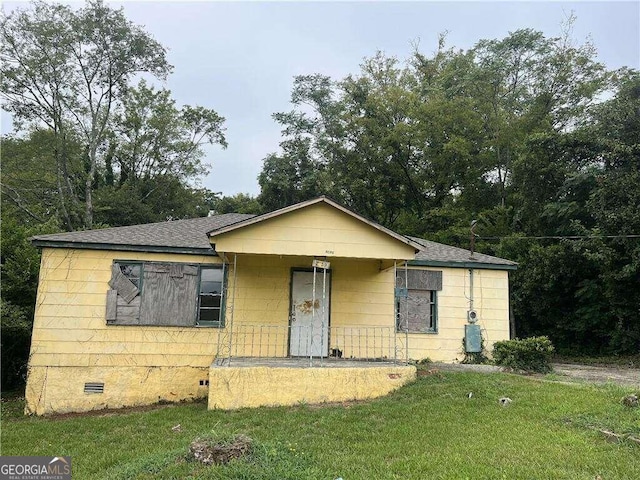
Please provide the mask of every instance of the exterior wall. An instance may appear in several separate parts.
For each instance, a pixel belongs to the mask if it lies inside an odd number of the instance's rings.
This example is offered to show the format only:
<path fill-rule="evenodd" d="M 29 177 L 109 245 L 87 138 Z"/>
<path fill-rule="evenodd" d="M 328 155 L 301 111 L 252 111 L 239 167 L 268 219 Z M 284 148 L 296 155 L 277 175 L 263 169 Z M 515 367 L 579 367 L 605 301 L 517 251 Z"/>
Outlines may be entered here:
<path fill-rule="evenodd" d="M 164 399 L 182 400 L 203 396 L 200 380 L 220 349 L 221 357 L 229 354 L 229 325 L 233 316 L 233 356 L 287 356 L 291 268 L 310 268 L 312 257 L 238 255 L 236 276 L 229 270 L 226 328 L 106 325 L 106 294 L 113 260 L 138 260 L 220 264 L 219 257 L 167 254 L 44 248 L 43 252 L 31 350 L 30 366 L 26 394 L 26 412 L 38 414 L 96 409 L 111 406 L 144 404 Z M 336 328 L 347 325 L 378 325 L 378 330 L 366 329 L 364 335 L 376 336 L 376 352 L 389 352 L 391 344 L 393 309 L 393 268 L 380 271 L 378 261 L 334 259 L 332 263 L 331 322 Z M 351 341 L 351 351 L 346 346 L 343 327 L 341 348 L 346 356 L 366 356 L 365 342 Z M 84 394 L 85 382 L 105 382 L 105 394 Z M 387 341 L 383 350 L 380 326 L 385 326 Z M 350 338 L 357 337 L 358 331 L 349 330 Z"/>
<path fill-rule="evenodd" d="M 464 355 L 462 343 L 469 305 L 470 287 L 469 270 L 464 268 L 443 268 L 433 267 L 429 270 L 443 270 L 443 289 L 438 292 L 437 300 L 438 316 L 438 333 L 409 334 L 409 358 L 417 360 L 427 357 L 434 361 L 455 362 L 463 361 Z M 486 351 L 490 352 L 494 342 L 509 339 L 509 297 L 508 272 L 503 270 L 474 269 L 474 308 L 477 312 L 479 319 L 477 323 L 481 327 Z M 404 344 L 403 333 L 400 340 Z"/>
<path fill-rule="evenodd" d="M 119 408 L 127 406 L 151 404 L 163 401 L 169 402 L 186 401 L 207 398 L 208 388 L 205 382 L 208 378 L 208 367 L 146 366 L 75 367 L 33 366 L 29 370 L 29 379 L 27 389 L 27 412 L 37 415 L 64 412 L 77 412 L 109 408 Z M 84 393 L 84 382 L 104 382 L 104 394 Z"/>
<path fill-rule="evenodd" d="M 328 256 L 349 258 L 392 259 L 413 259 L 415 254 L 414 248 L 339 210 L 324 203 L 320 203 L 229 232 L 211 237 L 217 252 L 227 252 L 278 255 Z"/>
<path fill-rule="evenodd" d="M 106 295 L 111 274 L 111 266 L 114 259 L 206 263 L 220 263 L 219 257 L 206 256 L 44 248 L 42 254 L 41 269 L 35 314 L 26 392 L 26 412 L 39 414 L 72 411 L 81 411 L 116 406 L 152 403 L 161 400 L 182 400 L 206 396 L 198 381 L 207 378 L 207 370 L 216 352 L 218 328 L 203 328 L 122 326 L 106 324 Z M 85 382 L 105 382 L 104 394 L 83 394 Z"/>
<path fill-rule="evenodd" d="M 302 402 L 315 403 L 370 399 L 383 396 L 416 378 L 416 370 L 414 366 L 380 366 L 371 367 L 325 368 L 297 368 L 257 366 L 253 367 L 217 367 L 210 370 L 210 392 L 208 400 L 209 409 L 233 409 L 249 407 L 285 405 L 294 405 Z"/>
<path fill-rule="evenodd" d="M 237 275 L 229 271 L 226 328 L 106 325 L 106 294 L 113 260 L 147 260 L 212 264 L 222 262 L 218 257 L 189 255 L 44 248 L 42 258 L 26 394 L 26 412 L 40 414 L 152 403 L 161 400 L 186 400 L 207 395 L 200 383 L 218 352 L 221 357 L 231 355 L 274 357 L 287 355 L 291 268 L 310 268 L 312 256 L 237 255 Z M 330 317 L 330 348 L 339 348 L 344 357 L 404 358 L 404 334 L 394 335 L 394 268 L 384 268 L 379 260 L 330 258 L 332 275 Z M 432 268 L 443 271 L 443 290 L 438 293 L 438 334 L 409 334 L 409 358 L 459 362 L 463 358 L 462 347 L 469 292 L 469 273 L 467 269 Z M 475 270 L 474 285 L 475 303 L 487 350 L 495 341 L 509 338 L 507 271 Z M 85 382 L 105 382 L 104 394 L 84 394 Z M 232 337 L 228 327 L 233 316 Z"/>

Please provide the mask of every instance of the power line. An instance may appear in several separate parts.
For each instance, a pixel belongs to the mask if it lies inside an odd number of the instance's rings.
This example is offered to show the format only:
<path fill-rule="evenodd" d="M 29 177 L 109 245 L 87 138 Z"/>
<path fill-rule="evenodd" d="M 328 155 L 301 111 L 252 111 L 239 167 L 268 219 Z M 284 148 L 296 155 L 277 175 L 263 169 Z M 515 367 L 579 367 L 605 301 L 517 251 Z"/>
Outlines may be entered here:
<path fill-rule="evenodd" d="M 590 239 L 616 239 L 621 238 L 625 239 L 640 238 L 640 234 L 631 234 L 627 235 L 587 235 L 579 236 L 581 235 L 559 236 L 508 236 L 510 237 L 502 236 L 495 236 L 491 237 L 479 236 L 478 238 L 485 240 L 517 239 L 567 239 L 571 240 Z"/>

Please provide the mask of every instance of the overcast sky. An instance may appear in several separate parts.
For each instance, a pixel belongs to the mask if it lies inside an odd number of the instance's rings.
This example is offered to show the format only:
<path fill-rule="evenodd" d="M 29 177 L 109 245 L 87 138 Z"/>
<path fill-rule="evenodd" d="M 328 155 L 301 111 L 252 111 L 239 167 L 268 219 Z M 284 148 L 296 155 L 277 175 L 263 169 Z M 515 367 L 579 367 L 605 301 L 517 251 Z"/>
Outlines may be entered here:
<path fill-rule="evenodd" d="M 551 36 L 559 35 L 561 22 L 573 11 L 577 17 L 573 36 L 582 43 L 589 35 L 598 51 L 598 59 L 612 69 L 624 66 L 640 68 L 640 1 L 617 2 L 322 2 L 114 2 L 113 6 L 122 5 L 128 18 L 141 25 L 168 49 L 168 60 L 176 68 L 166 84 L 179 104 L 199 105 L 214 109 L 226 118 L 228 149 L 210 148 L 207 159 L 212 165 L 211 172 L 201 184 L 214 191 L 228 195 L 243 192 L 256 195 L 259 191 L 257 180 L 264 156 L 279 149 L 280 129 L 271 117 L 272 113 L 290 110 L 289 98 L 294 75 L 320 73 L 339 78 L 358 71 L 363 58 L 371 56 L 378 50 L 406 60 L 417 40 L 422 51 L 429 54 L 435 51 L 439 32 L 447 31 L 448 46 L 467 49 L 481 39 L 501 38 L 520 28 L 533 28 Z M 10 10 L 16 4 L 4 2 L 4 10 Z M 3 133 L 9 124 L 4 118 Z"/>

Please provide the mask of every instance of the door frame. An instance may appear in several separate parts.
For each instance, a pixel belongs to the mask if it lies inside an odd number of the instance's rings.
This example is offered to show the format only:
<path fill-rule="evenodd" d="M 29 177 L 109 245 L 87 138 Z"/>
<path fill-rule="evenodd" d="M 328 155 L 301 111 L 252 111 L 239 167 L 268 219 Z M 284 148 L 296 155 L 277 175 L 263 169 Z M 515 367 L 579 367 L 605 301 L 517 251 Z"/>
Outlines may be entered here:
<path fill-rule="evenodd" d="M 309 272 L 313 273 L 314 268 L 304 267 L 292 267 L 290 270 L 289 307 L 288 318 L 287 358 L 291 358 L 291 332 L 293 308 L 293 278 L 295 272 Z M 330 275 L 330 279 L 328 287 L 329 302 L 327 308 L 327 352 L 326 357 L 330 353 L 331 333 L 330 327 L 331 323 L 332 291 L 332 286 L 333 272 L 331 268 L 326 270 Z M 309 355 L 302 356 L 296 356 L 296 358 L 305 358 Z M 321 272 L 321 269 L 316 269 L 316 272 Z"/>

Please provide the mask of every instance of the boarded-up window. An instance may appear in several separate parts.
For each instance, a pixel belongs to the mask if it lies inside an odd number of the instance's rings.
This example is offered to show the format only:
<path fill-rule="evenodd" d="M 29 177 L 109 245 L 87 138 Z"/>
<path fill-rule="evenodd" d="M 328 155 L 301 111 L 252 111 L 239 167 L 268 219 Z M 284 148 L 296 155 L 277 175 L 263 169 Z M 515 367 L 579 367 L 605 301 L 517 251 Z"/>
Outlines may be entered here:
<path fill-rule="evenodd" d="M 397 273 L 396 283 L 399 288 L 395 291 L 406 292 L 406 296 L 398 297 L 396 303 L 397 329 L 402 332 L 407 331 L 411 333 L 437 333 L 437 291 L 442 290 L 442 272 L 429 270 L 409 270 L 399 269 Z"/>
<path fill-rule="evenodd" d="M 198 319 L 200 284 L 200 265 L 156 262 L 116 262 L 113 266 L 110 284 L 111 288 L 107 293 L 107 323 L 125 325 L 156 325 L 179 326 L 194 326 Z M 218 290 L 222 291 L 222 276 Z M 203 271 L 215 270 L 204 266 Z M 223 271 L 220 267 L 215 271 Z"/>
<path fill-rule="evenodd" d="M 174 265 L 159 263 L 145 264 L 143 279 L 144 290 L 140 310 L 140 325 L 148 325 L 193 326 L 195 320 L 198 283 L 197 268 L 187 265 Z M 192 268 L 185 269 L 184 266 Z"/>
<path fill-rule="evenodd" d="M 107 313 L 106 317 L 107 323 L 118 324 L 138 324 L 140 316 L 141 293 L 143 264 L 139 262 L 115 262 L 112 267 L 112 276 L 109 282 L 111 289 L 107 293 Z"/>
<path fill-rule="evenodd" d="M 411 290 L 430 290 L 435 291 L 442 290 L 442 271 L 408 269 L 406 269 L 406 276 L 404 269 L 397 269 L 397 287 L 406 287 Z"/>

